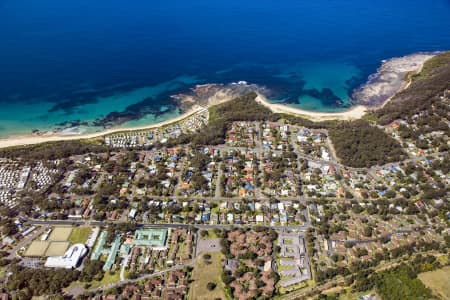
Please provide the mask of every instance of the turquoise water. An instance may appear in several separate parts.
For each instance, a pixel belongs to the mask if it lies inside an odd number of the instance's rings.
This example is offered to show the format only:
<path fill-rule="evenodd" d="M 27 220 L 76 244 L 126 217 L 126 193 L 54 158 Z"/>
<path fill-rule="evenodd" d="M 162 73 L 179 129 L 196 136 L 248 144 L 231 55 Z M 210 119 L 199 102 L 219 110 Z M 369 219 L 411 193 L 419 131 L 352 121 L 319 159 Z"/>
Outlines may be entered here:
<path fill-rule="evenodd" d="M 178 104 L 169 95 L 187 91 L 196 84 L 211 83 L 227 83 L 242 80 L 269 87 L 272 101 L 316 111 L 342 111 L 353 105 L 350 100 L 351 91 L 364 83 L 369 75 L 375 72 L 382 60 L 421 51 L 450 50 L 450 2 L 445 0 L 351 1 L 325 0 L 310 1 L 238 0 L 155 1 L 137 0 L 130 3 L 117 0 L 68 0 L 64 1 L 52 0 L 29 1 L 21 0 L 0 0 L 0 137 L 29 133 L 35 129 L 43 131 L 76 125 L 78 132 L 96 131 L 117 124 L 123 127 L 157 122 L 180 114 Z"/>
<path fill-rule="evenodd" d="M 289 103 L 291 106 L 313 111 L 328 112 L 334 112 L 342 110 L 351 105 L 349 95 L 349 91 L 355 87 L 349 82 L 354 78 L 362 78 L 362 71 L 354 65 L 347 63 L 320 61 L 322 62 L 310 62 L 294 64 L 280 67 L 281 72 L 275 76 L 283 79 L 295 86 L 299 86 L 303 85 L 303 90 L 316 90 L 320 91 L 326 88 L 330 89 L 332 93 L 341 99 L 341 105 L 337 106 L 326 103 L 316 96 L 305 94 L 296 95 L 293 102 Z M 282 103 L 286 101 L 282 99 L 272 99 L 273 102 Z"/>
<path fill-rule="evenodd" d="M 181 76 L 172 80 L 152 86 L 146 86 L 114 93 L 108 96 L 100 95 L 96 97 L 95 101 L 77 107 L 68 112 L 61 110 L 51 110 L 55 103 L 46 101 L 31 101 L 24 103 L 18 101 L 3 103 L 0 113 L 0 117 L 1 123 L 0 132 L 19 134 L 28 134 L 32 130 L 37 129 L 41 131 L 50 131 L 56 128 L 62 128 L 69 126 L 61 123 L 73 120 L 78 120 L 89 123 L 88 125 L 81 124 L 75 132 L 80 133 L 88 133 L 101 130 L 101 126 L 92 126 L 92 122 L 105 116 L 112 111 L 123 111 L 131 105 L 138 103 L 143 99 L 150 98 L 156 98 L 165 93 L 174 92 L 183 87 L 190 86 L 197 82 L 197 78 L 186 76 Z M 141 118 L 123 123 L 116 127 L 138 126 L 160 122 L 177 116 L 180 112 L 178 108 L 172 109 L 170 106 L 158 105 L 159 114 L 145 114 Z"/>

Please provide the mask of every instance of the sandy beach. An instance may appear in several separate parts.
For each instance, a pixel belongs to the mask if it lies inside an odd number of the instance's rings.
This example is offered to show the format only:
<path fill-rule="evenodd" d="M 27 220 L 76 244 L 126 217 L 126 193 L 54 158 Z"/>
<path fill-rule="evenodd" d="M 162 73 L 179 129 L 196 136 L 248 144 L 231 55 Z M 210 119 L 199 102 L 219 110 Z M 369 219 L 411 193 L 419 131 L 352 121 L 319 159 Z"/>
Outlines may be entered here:
<path fill-rule="evenodd" d="M 394 72 L 400 72 L 394 76 L 398 79 L 389 87 L 389 80 L 385 78 L 376 82 L 367 84 L 360 92 L 367 98 L 376 96 L 389 94 L 389 97 L 377 105 L 356 105 L 346 111 L 329 113 L 330 112 L 315 112 L 301 109 L 278 103 L 271 103 L 262 93 L 257 91 L 256 101 L 268 108 L 275 113 L 283 113 L 306 118 L 315 121 L 338 120 L 353 120 L 362 118 L 368 111 L 382 107 L 387 103 L 399 92 L 409 87 L 412 81 L 411 75 L 407 77 L 410 79 L 399 84 L 400 73 L 402 76 L 408 72 L 420 73 L 426 60 L 427 60 L 435 55 L 423 55 L 416 54 L 400 58 L 395 58 L 389 61 L 385 62 L 381 68 L 386 68 L 389 70 L 377 76 L 392 78 Z M 89 134 L 73 134 L 51 133 L 40 135 L 29 135 L 0 139 L 0 148 L 15 146 L 28 145 L 48 142 L 98 138 L 105 135 L 118 132 L 142 130 L 150 129 L 165 126 L 180 121 L 209 107 L 232 100 L 239 95 L 233 89 L 225 88 L 221 85 L 212 85 L 197 86 L 203 93 L 205 88 L 207 92 L 202 96 L 206 99 L 200 101 L 202 105 L 195 104 L 188 111 L 177 117 L 166 121 L 145 126 L 126 128 L 116 128 Z M 185 97 L 191 102 L 196 102 L 196 97 Z M 238 83 L 235 87 L 239 87 Z"/>
<path fill-rule="evenodd" d="M 48 133 L 40 135 L 31 134 L 8 138 L 0 139 L 0 148 L 29 145 L 48 142 L 63 141 L 97 138 L 108 134 L 120 132 L 144 130 L 156 128 L 178 122 L 192 115 L 205 110 L 211 106 L 220 104 L 231 100 L 241 95 L 232 89 L 222 87 L 224 85 L 208 84 L 201 86 L 202 85 L 197 86 L 200 90 L 204 89 L 208 90 L 213 87 L 211 92 L 206 92 L 201 101 L 197 98 L 188 96 L 183 98 L 183 101 L 190 102 L 192 106 L 184 113 L 177 117 L 161 122 L 152 124 L 147 126 L 143 126 L 126 128 L 115 128 L 88 134 L 79 134 Z M 201 95 L 195 95 L 199 97 Z M 197 103 L 193 105 L 192 103 Z"/>
<path fill-rule="evenodd" d="M 255 100 L 259 103 L 265 106 L 275 113 L 282 113 L 294 115 L 306 118 L 314 121 L 337 120 L 352 120 L 361 118 L 366 112 L 368 108 L 362 105 L 357 105 L 346 111 L 333 113 L 321 112 L 316 112 L 304 110 L 296 108 L 283 104 L 278 104 L 270 103 L 264 95 L 259 94 Z"/>
<path fill-rule="evenodd" d="M 84 134 L 64 135 L 56 133 L 54 134 L 51 133 L 46 135 L 29 135 L 14 137 L 12 138 L 0 139 L 0 148 L 3 148 L 15 146 L 19 146 L 35 144 L 48 142 L 63 141 L 97 138 L 111 133 L 131 131 L 151 129 L 168 125 L 178 122 L 192 115 L 207 109 L 207 108 L 201 106 L 195 105 L 190 110 L 175 118 L 165 121 L 153 124 L 146 126 L 127 128 L 121 128 L 111 129 L 99 132 L 88 134 Z"/>
<path fill-rule="evenodd" d="M 370 77 L 368 83 L 361 89 L 358 92 L 361 96 L 360 102 L 365 103 L 373 102 L 372 105 L 357 105 L 346 111 L 333 113 L 308 111 L 283 104 L 270 103 L 265 96 L 259 93 L 256 101 L 265 106 L 275 113 L 284 113 L 303 117 L 315 121 L 338 120 L 352 120 L 359 119 L 367 113 L 368 111 L 383 107 L 400 92 L 408 88 L 412 82 L 412 76 L 407 76 L 408 80 L 404 80 L 406 73 L 419 74 L 422 70 L 425 62 L 436 55 L 436 53 L 431 54 L 414 54 L 385 61 L 376 74 Z M 370 100 L 370 98 L 377 98 L 377 101 Z"/>

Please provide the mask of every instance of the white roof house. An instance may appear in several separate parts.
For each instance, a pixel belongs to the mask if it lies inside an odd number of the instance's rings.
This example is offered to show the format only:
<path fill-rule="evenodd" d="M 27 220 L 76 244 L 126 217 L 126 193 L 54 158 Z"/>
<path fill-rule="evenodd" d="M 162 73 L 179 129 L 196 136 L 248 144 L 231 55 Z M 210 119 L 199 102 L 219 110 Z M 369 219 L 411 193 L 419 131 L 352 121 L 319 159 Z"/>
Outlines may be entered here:
<path fill-rule="evenodd" d="M 132 208 L 129 213 L 129 218 L 133 219 L 135 218 L 137 213 L 137 209 L 136 208 Z"/>
<path fill-rule="evenodd" d="M 258 214 L 257 216 L 256 214 L 256 221 L 257 223 L 261 223 L 265 220 L 264 219 L 262 214 Z"/>
<path fill-rule="evenodd" d="M 87 247 L 82 244 L 74 244 L 67 250 L 63 256 L 58 256 L 48 257 L 45 263 L 45 267 L 58 268 L 64 268 L 68 269 L 75 268 L 86 254 L 87 252 Z"/>

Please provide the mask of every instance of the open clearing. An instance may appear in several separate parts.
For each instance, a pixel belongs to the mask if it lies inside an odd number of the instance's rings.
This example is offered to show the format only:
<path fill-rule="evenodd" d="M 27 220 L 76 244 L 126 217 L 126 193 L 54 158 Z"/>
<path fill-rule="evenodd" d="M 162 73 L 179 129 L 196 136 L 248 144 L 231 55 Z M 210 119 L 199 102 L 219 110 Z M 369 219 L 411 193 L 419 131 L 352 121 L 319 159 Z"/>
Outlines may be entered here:
<path fill-rule="evenodd" d="M 431 289 L 433 293 L 439 296 L 443 299 L 450 299 L 450 266 L 449 266 L 433 271 L 418 274 L 418 277 L 427 287 Z"/>
<path fill-rule="evenodd" d="M 80 243 L 84 244 L 87 240 L 92 231 L 92 227 L 88 226 L 82 226 L 78 227 L 74 227 L 68 239 L 72 244 Z"/>
<path fill-rule="evenodd" d="M 120 270 L 117 271 L 111 274 L 109 271 L 105 272 L 103 277 L 102 280 L 98 281 L 94 280 L 93 281 L 89 283 L 89 288 L 97 288 L 101 286 L 109 285 L 120 281 Z M 74 281 L 67 287 L 63 290 L 67 293 L 71 291 L 71 290 L 82 289 L 86 283 L 84 282 L 78 281 Z"/>
<path fill-rule="evenodd" d="M 48 241 L 67 241 L 71 233 L 72 229 L 72 227 L 54 227 L 48 239 Z"/>
<path fill-rule="evenodd" d="M 217 239 L 199 239 L 198 243 L 197 248 L 198 253 L 207 253 L 220 252 L 221 250 L 220 239 L 216 238 Z"/>
<path fill-rule="evenodd" d="M 200 253 L 197 259 L 193 272 L 192 277 L 193 281 L 188 298 L 191 299 L 209 300 L 214 299 L 227 299 L 225 295 L 224 290 L 225 286 L 221 279 L 222 267 L 222 260 L 224 257 L 222 253 L 218 252 L 210 253 L 211 257 L 211 264 L 205 263 L 205 259 L 203 257 L 203 253 Z M 213 282 L 217 284 L 216 288 L 210 292 L 207 288 L 208 282 Z"/>

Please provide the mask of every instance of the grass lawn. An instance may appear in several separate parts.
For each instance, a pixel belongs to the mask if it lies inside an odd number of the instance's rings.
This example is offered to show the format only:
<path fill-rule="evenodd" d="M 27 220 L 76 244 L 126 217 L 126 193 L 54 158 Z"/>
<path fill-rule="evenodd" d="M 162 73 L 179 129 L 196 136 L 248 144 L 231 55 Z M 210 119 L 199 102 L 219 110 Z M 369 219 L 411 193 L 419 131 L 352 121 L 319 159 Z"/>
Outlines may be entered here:
<path fill-rule="evenodd" d="M 120 270 L 116 270 L 116 271 L 112 276 L 107 270 L 104 275 L 104 276 L 101 281 L 93 281 L 91 284 L 91 288 L 95 288 L 101 286 L 106 285 L 120 281 Z"/>
<path fill-rule="evenodd" d="M 292 269 L 295 266 L 285 265 L 281 265 L 280 260 L 282 259 L 278 254 L 276 261 L 277 268 L 277 272 L 280 272 L 286 270 Z M 290 260 L 292 259 L 287 258 L 283 258 L 283 259 Z M 281 274 L 280 276 L 282 277 Z M 293 259 L 292 261 L 294 261 Z"/>
<path fill-rule="evenodd" d="M 427 287 L 431 289 L 433 293 L 439 296 L 443 299 L 450 299 L 450 266 L 449 266 L 433 271 L 418 274 L 418 277 Z"/>
<path fill-rule="evenodd" d="M 208 233 L 208 235 L 204 237 L 202 237 L 200 238 L 206 240 L 210 239 L 214 239 L 218 238 L 213 229 L 210 229 L 206 230 Z"/>
<path fill-rule="evenodd" d="M 184 240 L 182 243 L 178 243 L 179 249 L 177 255 L 177 257 L 181 258 L 183 256 L 187 249 L 186 248 L 186 243 Z"/>
<path fill-rule="evenodd" d="M 219 298 L 225 300 L 226 298 L 224 291 L 225 286 L 221 279 L 222 269 L 222 260 L 224 257 L 222 253 L 216 252 L 218 253 L 209 253 L 211 256 L 211 264 L 206 264 L 202 254 L 199 255 L 194 268 L 192 275 L 193 282 L 190 289 L 189 294 L 189 299 L 200 299 L 209 300 Z M 210 292 L 206 287 L 209 282 L 213 282 L 217 284 L 216 288 Z"/>
<path fill-rule="evenodd" d="M 109 272 L 105 272 L 104 276 L 101 281 L 94 281 L 90 282 L 90 284 L 89 288 L 96 288 L 105 285 L 113 283 L 120 281 L 120 270 L 117 270 L 114 275 L 110 275 Z M 67 288 L 63 289 L 64 292 L 67 292 L 72 289 L 78 286 L 83 287 L 87 283 L 85 282 L 77 281 L 73 281 Z"/>
<path fill-rule="evenodd" d="M 84 244 L 87 240 L 92 231 L 92 227 L 88 226 L 82 226 L 78 227 L 75 227 L 72 231 L 69 237 L 69 241 L 73 244 L 80 243 Z"/>
<path fill-rule="evenodd" d="M 281 287 L 280 284 L 283 280 L 286 280 L 290 278 L 291 277 L 281 277 L 280 281 L 277 284 L 278 289 L 279 293 L 283 294 L 297 290 L 302 289 L 306 287 L 314 285 L 315 284 L 311 281 L 306 281 L 293 285 L 286 287 Z"/>
<path fill-rule="evenodd" d="M 441 265 L 447 265 L 448 261 L 448 256 L 446 255 L 439 255 L 441 256 L 437 256 L 437 258 Z"/>
<path fill-rule="evenodd" d="M 277 271 L 279 272 L 292 269 L 296 266 L 282 265 L 277 264 Z"/>
<path fill-rule="evenodd" d="M 374 290 L 367 291 L 363 292 L 352 293 L 350 288 L 347 288 L 345 292 L 343 291 L 340 292 L 339 300 L 351 300 L 358 299 L 359 296 L 363 296 L 369 294 L 376 294 Z"/>
<path fill-rule="evenodd" d="M 55 226 L 57 227 L 53 227 L 51 232 L 47 240 L 50 241 L 67 241 L 72 231 L 73 227 L 71 226 Z"/>

